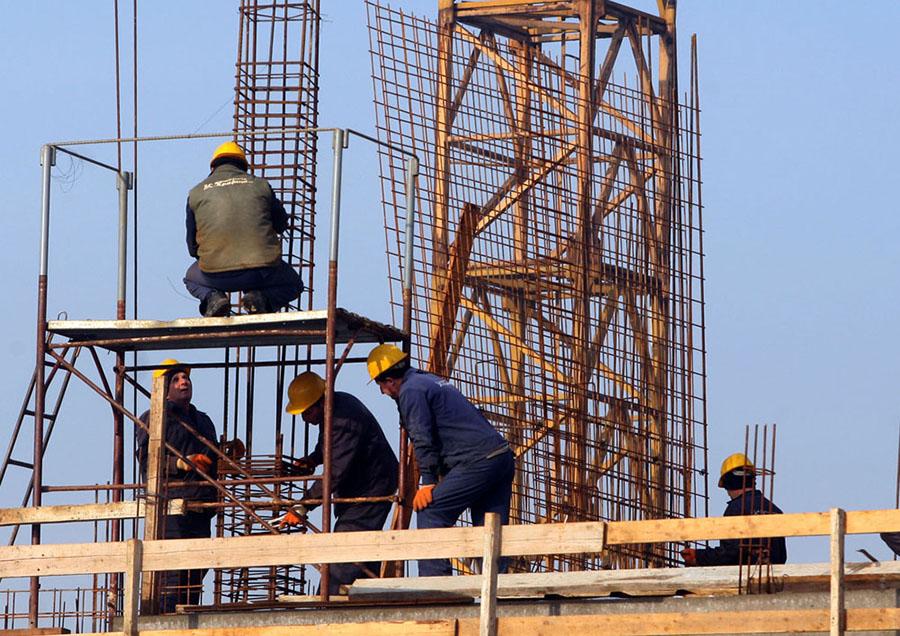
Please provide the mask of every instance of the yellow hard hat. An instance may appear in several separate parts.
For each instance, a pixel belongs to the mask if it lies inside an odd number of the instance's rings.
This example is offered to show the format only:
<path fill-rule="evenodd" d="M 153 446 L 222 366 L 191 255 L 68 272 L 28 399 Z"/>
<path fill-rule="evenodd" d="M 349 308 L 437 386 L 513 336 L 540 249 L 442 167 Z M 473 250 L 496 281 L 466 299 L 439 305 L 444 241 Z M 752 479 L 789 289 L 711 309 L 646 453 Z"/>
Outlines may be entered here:
<path fill-rule="evenodd" d="M 239 159 L 246 164 L 247 162 L 246 156 L 244 150 L 236 143 L 232 141 L 227 141 L 218 146 L 214 152 L 210 161 L 211 166 L 217 160 L 221 158 L 234 158 Z"/>
<path fill-rule="evenodd" d="M 718 485 L 720 488 L 724 487 L 723 482 L 725 475 L 739 468 L 748 468 L 751 472 L 755 471 L 754 465 L 744 453 L 734 453 L 726 458 L 721 465 L 720 478 Z"/>
<path fill-rule="evenodd" d="M 153 376 L 154 379 L 171 372 L 172 374 L 176 371 L 184 371 L 189 377 L 191 372 L 190 367 L 180 364 L 178 360 L 170 358 L 160 361 L 161 368 L 154 369 Z"/>
<path fill-rule="evenodd" d="M 311 406 L 315 404 L 324 394 L 325 390 L 325 381 L 317 374 L 313 372 L 305 372 L 298 375 L 290 384 L 288 390 L 289 403 L 286 407 L 286 411 L 291 414 L 296 415 L 301 414 Z"/>
<path fill-rule="evenodd" d="M 373 349 L 368 355 L 367 364 L 368 371 L 372 381 L 382 373 L 408 357 L 408 355 L 393 344 L 381 344 Z"/>

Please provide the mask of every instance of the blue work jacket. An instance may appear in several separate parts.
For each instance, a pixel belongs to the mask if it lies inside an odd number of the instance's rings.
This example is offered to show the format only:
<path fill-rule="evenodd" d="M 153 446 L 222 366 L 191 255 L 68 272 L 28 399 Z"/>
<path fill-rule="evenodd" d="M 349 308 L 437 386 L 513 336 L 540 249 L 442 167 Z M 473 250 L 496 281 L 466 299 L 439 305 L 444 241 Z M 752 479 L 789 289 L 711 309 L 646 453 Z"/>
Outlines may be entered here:
<path fill-rule="evenodd" d="M 474 406 L 459 390 L 448 381 L 417 369 L 409 369 L 403 377 L 397 402 L 402 425 L 411 438 L 421 478 L 423 484 L 436 484 L 439 477 L 455 467 L 482 459 L 506 443 L 504 439 L 487 420 L 479 409 Z"/>

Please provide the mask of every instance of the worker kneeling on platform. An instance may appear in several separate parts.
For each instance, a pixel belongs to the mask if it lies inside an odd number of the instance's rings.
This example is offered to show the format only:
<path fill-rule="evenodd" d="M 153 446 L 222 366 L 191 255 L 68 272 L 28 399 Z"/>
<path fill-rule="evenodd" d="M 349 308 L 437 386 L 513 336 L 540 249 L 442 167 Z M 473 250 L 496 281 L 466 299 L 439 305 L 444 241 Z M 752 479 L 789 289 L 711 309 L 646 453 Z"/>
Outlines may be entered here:
<path fill-rule="evenodd" d="M 243 150 L 235 142 L 225 142 L 216 149 L 210 162 L 211 174 L 191 190 L 188 196 L 186 212 L 187 245 L 190 255 L 197 259 L 186 271 L 184 282 L 189 292 L 200 301 L 200 313 L 207 317 L 228 316 L 232 310 L 227 292 L 243 292 L 241 303 L 246 313 L 261 313 L 277 311 L 299 296 L 305 287 L 297 272 L 281 259 L 282 249 L 279 235 L 288 228 L 288 218 L 283 206 L 266 180 L 248 174 L 248 163 Z"/>
<path fill-rule="evenodd" d="M 368 357 L 368 369 L 371 378 L 377 382 L 382 393 L 392 398 L 397 404 L 402 425 L 411 439 L 422 483 L 414 497 L 413 506 L 417 513 L 417 528 L 451 528 L 467 508 L 471 510 L 472 521 L 476 526 L 483 525 L 485 514 L 491 512 L 499 514 L 503 524 L 508 524 L 512 482 L 514 474 L 514 457 L 508 443 L 469 400 L 447 380 L 411 367 L 408 355 L 394 345 L 384 344 L 374 348 Z M 419 560 L 419 575 L 424 576 L 451 575 L 451 563 L 445 559 Z M 505 561 L 501 560 L 500 571 L 505 571 Z"/>
<path fill-rule="evenodd" d="M 154 378 L 167 375 L 165 443 L 175 449 L 182 457 L 167 453 L 164 465 L 164 480 L 180 482 L 184 485 L 167 487 L 164 501 L 181 498 L 186 502 L 216 502 L 217 491 L 201 476 L 201 472 L 215 480 L 217 473 L 217 455 L 208 444 L 216 446 L 216 432 L 211 419 L 192 404 L 191 369 L 170 358 L 161 362 L 164 366 L 154 371 Z M 202 595 L 202 581 L 208 569 L 166 571 L 162 576 L 162 590 L 160 596 L 160 612 L 174 613 L 176 604 L 198 605 Z M 210 520 L 216 513 L 215 507 L 199 511 L 189 511 L 181 515 L 167 515 L 163 517 L 163 537 L 167 539 L 210 538 Z M 135 437 L 136 452 L 142 480 L 146 483 L 149 438 L 147 429 L 136 426 Z M 149 421 L 149 410 L 139 417 L 146 426 Z M 180 423 L 188 424 L 196 434 Z"/>
<path fill-rule="evenodd" d="M 719 547 L 703 549 L 687 548 L 681 552 L 686 566 L 748 565 L 765 564 L 784 564 L 787 558 L 785 537 L 775 537 L 768 539 L 758 539 L 742 540 L 736 539 L 722 540 Z M 756 487 L 756 468 L 744 453 L 735 453 L 726 458 L 721 467 L 721 474 L 718 486 L 726 490 L 730 499 L 723 516 L 735 516 L 765 514 L 782 514 L 782 510 L 764 496 Z"/>
<path fill-rule="evenodd" d="M 395 494 L 398 483 L 398 461 L 375 417 L 360 400 L 348 393 L 336 391 L 334 395 L 331 434 L 331 482 L 333 495 L 338 498 L 385 498 Z M 312 453 L 295 461 L 291 471 L 295 474 L 310 475 L 323 461 L 325 406 L 325 381 L 314 372 L 305 372 L 297 376 L 289 386 L 287 412 L 302 417 L 307 424 L 319 426 L 318 440 Z M 336 521 L 333 532 L 345 532 L 382 530 L 391 508 L 391 501 L 361 501 L 357 502 L 339 502 L 334 505 Z M 339 594 L 341 585 L 351 585 L 357 578 L 379 576 L 379 562 L 369 562 L 364 564 L 350 563 L 334 564 L 330 565 L 329 594 Z M 300 518 L 319 503 L 304 503 L 309 500 L 321 500 L 323 492 L 323 481 L 316 481 L 293 511 L 285 515 L 283 525 L 291 525 L 302 522 Z"/>

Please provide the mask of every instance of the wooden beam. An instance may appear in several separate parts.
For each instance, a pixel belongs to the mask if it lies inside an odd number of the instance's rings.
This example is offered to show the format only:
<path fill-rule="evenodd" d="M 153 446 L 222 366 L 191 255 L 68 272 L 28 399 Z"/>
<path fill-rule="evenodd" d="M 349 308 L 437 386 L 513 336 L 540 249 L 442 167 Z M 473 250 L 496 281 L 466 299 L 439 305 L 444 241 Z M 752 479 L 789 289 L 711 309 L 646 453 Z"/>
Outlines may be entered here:
<path fill-rule="evenodd" d="M 138 636 L 138 613 L 140 602 L 142 559 L 143 554 L 141 541 L 137 539 L 131 539 L 126 542 L 125 585 L 123 603 L 122 619 L 123 623 L 123 631 L 126 636 Z"/>
<path fill-rule="evenodd" d="M 151 541 L 161 538 L 163 531 L 163 509 L 161 497 L 164 493 L 164 481 L 166 474 L 166 395 L 168 384 L 168 377 L 163 374 L 154 377 L 152 384 L 148 428 L 148 443 L 146 463 L 146 508 L 144 528 L 144 540 Z M 155 613 L 155 575 L 142 576 L 141 600 L 142 610 L 146 613 Z"/>
<path fill-rule="evenodd" d="M 715 518 L 651 520 L 608 523 L 607 543 L 613 545 L 634 543 L 695 541 L 713 539 L 761 538 L 779 536 L 829 536 L 831 532 L 829 513 L 794 513 L 779 515 L 758 515 Z M 870 511 L 847 511 L 846 534 L 867 534 L 900 530 L 900 510 L 891 509 Z"/>
<path fill-rule="evenodd" d="M 558 616 L 506 616 L 498 618 L 498 632 L 505 635 L 526 634 L 533 636 L 578 636 L 614 634 L 621 636 L 653 636 L 663 634 L 722 634 L 725 625 L 729 634 L 788 633 L 819 633 L 828 631 L 828 609 L 774 610 L 735 612 L 684 612 L 574 615 Z M 198 628 L 140 631 L 140 636 L 326 636 L 393 636 L 400 633 L 409 636 L 475 636 L 479 630 L 478 618 L 446 620 L 319 624 Z M 880 631 L 900 629 L 900 608 L 851 608 L 847 610 L 848 631 Z M 123 632 L 105 632 L 82 636 L 121 636 Z"/>
<path fill-rule="evenodd" d="M 437 309 L 437 322 L 432 329 L 428 367 L 429 371 L 443 377 L 448 377 L 448 356 L 460 301 L 463 291 L 465 276 L 475 236 L 475 227 L 481 215 L 480 207 L 470 203 L 464 205 L 457 227 L 456 235 L 449 249 L 449 258 L 447 274 L 434 305 Z"/>
<path fill-rule="evenodd" d="M 497 599 L 497 582 L 499 562 L 499 557 L 501 550 L 501 530 L 502 526 L 500 515 L 496 513 L 486 513 L 484 521 L 484 549 L 482 561 L 481 590 L 479 628 L 479 636 L 497 636 L 497 617 L 496 613 Z"/>
<path fill-rule="evenodd" d="M 740 566 L 716 566 L 699 568 L 668 568 L 502 574 L 498 576 L 497 598 L 540 598 L 551 597 L 584 598 L 615 596 L 642 597 L 649 596 L 658 597 L 688 594 L 703 596 L 732 596 L 740 593 Z M 378 602 L 401 602 L 456 599 L 471 600 L 479 595 L 482 585 L 481 575 L 462 576 L 380 579 L 360 579 L 350 587 L 349 594 L 352 600 Z M 772 578 L 783 584 L 784 590 L 794 592 L 827 591 L 830 583 L 830 563 L 777 565 L 772 567 Z M 900 561 L 846 563 L 845 589 L 886 588 L 900 586 Z"/>
<path fill-rule="evenodd" d="M 193 568 L 232 568 L 294 564 L 310 564 L 455 557 L 470 558 L 483 556 L 483 529 L 470 527 L 440 529 L 361 532 L 356 533 L 269 535 L 205 539 L 180 539 L 147 541 L 143 543 L 143 571 L 163 571 Z M 799 513 L 696 519 L 675 519 L 617 522 L 581 522 L 504 526 L 501 553 L 504 557 L 543 554 L 593 554 L 609 545 L 663 542 L 680 542 L 722 538 L 757 538 L 777 536 L 827 536 L 831 534 L 830 513 Z M 122 572 L 126 569 L 126 543 L 50 544 L 0 547 L 0 578 Z M 870 534 L 900 529 L 900 509 L 846 512 L 846 534 Z"/>
<path fill-rule="evenodd" d="M 111 503 L 66 505 L 0 509 L 0 526 L 22 525 L 36 523 L 46 524 L 51 523 L 84 522 L 88 521 L 139 518 L 145 516 L 145 504 L 144 500 Z M 184 514 L 184 499 L 179 499 L 169 500 L 167 514 L 172 515 Z"/>

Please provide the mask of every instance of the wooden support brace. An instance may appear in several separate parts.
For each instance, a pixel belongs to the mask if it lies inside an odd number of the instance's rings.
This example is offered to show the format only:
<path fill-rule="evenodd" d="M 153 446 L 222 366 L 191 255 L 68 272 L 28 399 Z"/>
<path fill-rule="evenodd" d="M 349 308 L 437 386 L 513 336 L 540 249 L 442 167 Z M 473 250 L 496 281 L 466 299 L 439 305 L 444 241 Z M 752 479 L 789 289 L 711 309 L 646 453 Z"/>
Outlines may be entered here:
<path fill-rule="evenodd" d="M 496 608 L 497 602 L 497 580 L 501 547 L 501 539 L 502 527 L 500 515 L 496 513 L 486 513 L 484 524 L 484 550 L 482 566 L 482 584 L 481 588 L 479 636 L 497 636 Z"/>
<path fill-rule="evenodd" d="M 165 427 L 165 414 L 167 378 L 164 374 L 154 378 L 152 386 L 149 417 L 149 428 L 147 460 L 146 509 L 145 516 L 144 539 L 152 541 L 162 537 L 162 509 L 160 498 L 164 491 L 163 482 L 166 472 L 165 445 L 166 434 Z M 155 573 L 142 577 L 141 592 L 142 612 L 150 614 L 155 613 L 155 596 L 154 581 L 159 577 Z"/>
<path fill-rule="evenodd" d="M 140 582 L 143 557 L 143 544 L 138 538 L 127 541 L 126 554 L 125 584 L 123 604 L 123 631 L 126 636 L 138 636 L 138 616 L 141 586 Z"/>
<path fill-rule="evenodd" d="M 846 529 L 846 514 L 844 510 L 839 508 L 835 508 L 830 511 L 831 528 L 830 543 L 830 636 L 843 636 L 846 623 L 844 601 L 844 549 Z"/>

